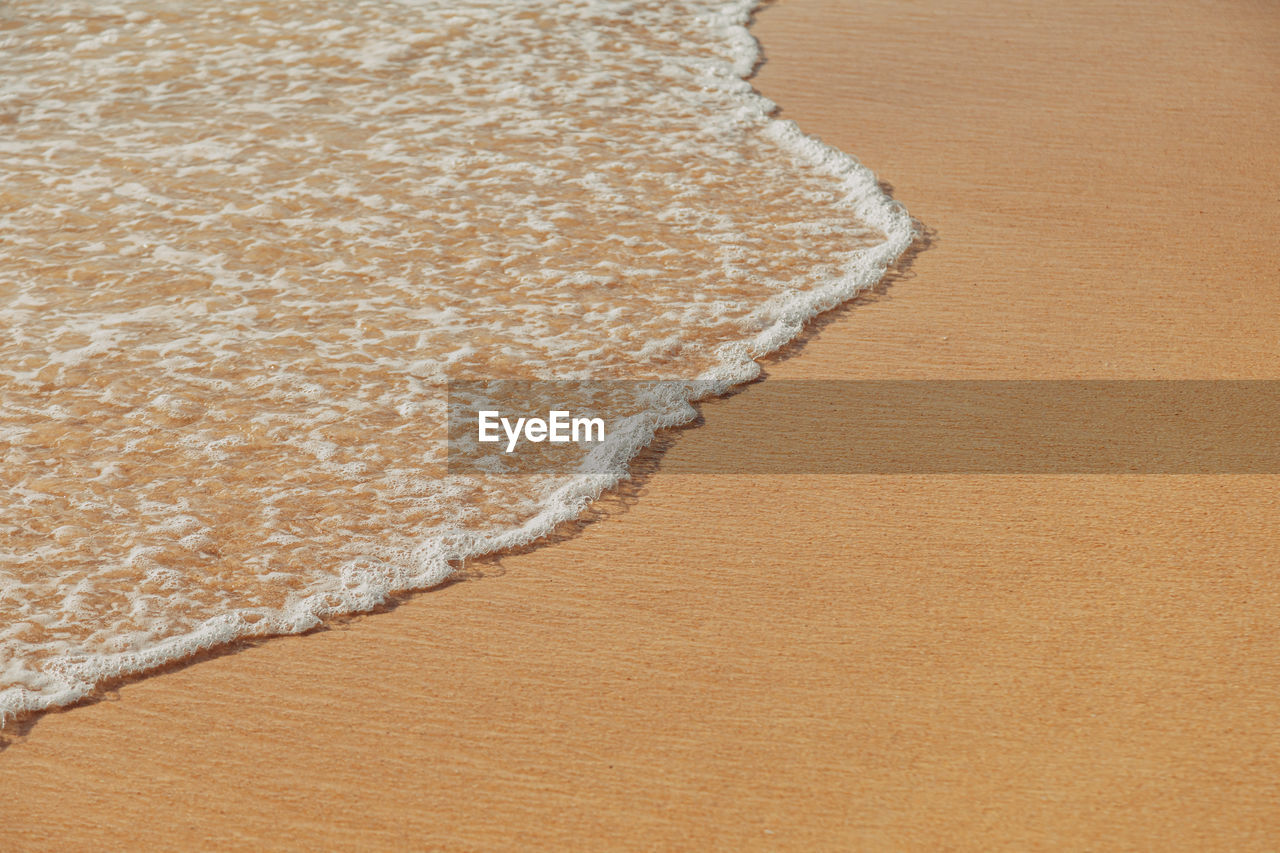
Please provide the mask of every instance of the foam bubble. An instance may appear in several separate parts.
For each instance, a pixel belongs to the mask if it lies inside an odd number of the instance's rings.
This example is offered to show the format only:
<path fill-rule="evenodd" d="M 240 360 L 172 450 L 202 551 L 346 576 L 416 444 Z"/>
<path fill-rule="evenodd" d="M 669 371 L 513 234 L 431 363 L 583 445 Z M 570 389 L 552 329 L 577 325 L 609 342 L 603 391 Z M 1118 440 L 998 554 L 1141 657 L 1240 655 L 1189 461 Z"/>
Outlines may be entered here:
<path fill-rule="evenodd" d="M 373 608 L 393 592 L 439 584 L 464 557 L 532 542 L 625 476 L 627 462 L 659 429 L 694 417 L 686 396 L 672 393 L 615 419 L 606 441 L 589 450 L 597 473 L 540 479 L 450 475 L 444 467 L 444 382 L 451 377 L 701 378 L 712 392 L 757 375 L 757 358 L 793 338 L 805 320 L 873 284 L 912 238 L 909 218 L 856 162 L 769 115 L 772 105 L 743 81 L 759 57 L 745 27 L 752 2 L 570 0 L 474 0 L 186 0 L 179 4 L 132 0 L 109 9 L 79 0 L 11 0 L 0 55 L 0 105 L 10 122 L 0 146 L 0 296 L 0 471 L 0 717 L 76 701 L 103 679 L 143 670 L 238 637 L 304 631 L 330 615 Z"/>

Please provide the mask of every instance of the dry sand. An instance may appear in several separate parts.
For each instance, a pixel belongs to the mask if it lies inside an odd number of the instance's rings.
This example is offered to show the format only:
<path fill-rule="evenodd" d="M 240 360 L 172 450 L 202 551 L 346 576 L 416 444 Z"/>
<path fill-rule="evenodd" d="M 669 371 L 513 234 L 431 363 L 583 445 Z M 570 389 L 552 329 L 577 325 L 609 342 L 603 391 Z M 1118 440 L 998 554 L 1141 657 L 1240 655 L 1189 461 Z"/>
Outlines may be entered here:
<path fill-rule="evenodd" d="M 709 452 L 750 400 L 751 391 L 704 406 L 705 426 L 682 433 L 655 474 L 594 510 L 594 520 L 549 546 L 474 566 L 466 579 L 336 629 L 267 643 L 123 686 L 106 701 L 47 715 L 14 731 L 0 758 L 0 848 L 119 846 L 766 849 L 931 848 L 1269 848 L 1280 835 L 1280 538 L 1280 476 L 697 476 L 672 473 L 678 460 Z M 761 13 L 755 30 L 768 56 L 756 84 L 806 129 L 867 162 L 933 235 L 881 294 L 840 311 L 768 368 L 773 377 L 1278 377 L 1280 370 L 1280 8 L 1271 2 L 1111 4 L 785 0 Z"/>

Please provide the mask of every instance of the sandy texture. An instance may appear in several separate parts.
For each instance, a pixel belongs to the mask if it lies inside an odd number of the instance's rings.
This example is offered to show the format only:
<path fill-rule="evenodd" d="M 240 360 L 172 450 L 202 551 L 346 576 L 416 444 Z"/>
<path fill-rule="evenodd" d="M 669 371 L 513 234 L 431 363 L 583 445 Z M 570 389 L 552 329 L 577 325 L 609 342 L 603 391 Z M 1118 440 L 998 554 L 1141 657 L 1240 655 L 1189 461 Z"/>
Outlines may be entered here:
<path fill-rule="evenodd" d="M 184 846 L 739 849 L 1071 847 L 1264 849 L 1280 830 L 1280 688 L 1279 477 L 695 476 L 659 471 L 596 510 L 595 521 L 550 546 L 473 567 L 467 579 L 336 630 L 279 640 L 122 687 L 112 699 L 38 719 L 0 756 L 5 847 L 142 843 Z M 792 119 L 875 168 L 929 230 L 931 242 L 881 294 L 840 312 L 768 369 L 774 377 L 1275 377 L 1280 367 L 1280 142 L 1280 10 L 1268 2 L 1103 5 L 786 0 L 761 14 L 756 30 L 769 58 L 756 83 Z M 750 407 L 751 391 L 704 407 L 705 426 L 682 433 L 663 465 L 711 450 L 723 428 Z"/>

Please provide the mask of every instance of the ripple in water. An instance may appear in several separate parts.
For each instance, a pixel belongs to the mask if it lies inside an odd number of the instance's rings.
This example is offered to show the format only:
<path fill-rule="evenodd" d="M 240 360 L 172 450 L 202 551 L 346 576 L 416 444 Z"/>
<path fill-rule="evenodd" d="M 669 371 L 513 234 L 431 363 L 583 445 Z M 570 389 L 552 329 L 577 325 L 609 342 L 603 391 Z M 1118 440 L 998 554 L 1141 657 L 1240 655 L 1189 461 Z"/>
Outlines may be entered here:
<path fill-rule="evenodd" d="M 802 135 L 744 82 L 757 57 L 745 25 L 752 2 L 557 0 L 376 0 L 194 0 L 100 3 L 11 0 L 0 11 L 0 494 L 0 716 L 75 701 L 103 678 L 144 669 L 241 635 L 304 631 L 326 615 L 372 607 L 393 591 L 437 584 L 463 556 L 533 540 L 625 474 L 625 462 L 659 425 L 689 418 L 684 400 L 671 400 L 612 444 L 609 474 L 512 478 L 445 473 L 445 381 L 450 378 L 704 378 L 723 385 L 752 377 L 756 358 L 792 337 L 805 319 L 873 283 L 911 238 L 909 219 L 852 160 Z"/>

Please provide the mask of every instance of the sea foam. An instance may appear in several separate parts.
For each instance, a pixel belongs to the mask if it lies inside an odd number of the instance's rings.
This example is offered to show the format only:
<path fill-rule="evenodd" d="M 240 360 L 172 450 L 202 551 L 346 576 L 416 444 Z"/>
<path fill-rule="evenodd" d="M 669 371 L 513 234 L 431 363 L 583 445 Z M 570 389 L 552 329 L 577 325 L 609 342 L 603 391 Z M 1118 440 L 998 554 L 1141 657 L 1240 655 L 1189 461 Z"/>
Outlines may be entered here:
<path fill-rule="evenodd" d="M 393 592 L 437 585 L 466 557 L 532 542 L 625 476 L 627 462 L 661 428 L 692 419 L 691 396 L 722 391 L 759 373 L 755 360 L 793 338 L 807 319 L 872 285 L 913 238 L 910 218 L 857 162 L 805 135 L 745 82 L 759 58 L 746 26 L 753 2 L 574 0 L 270 0 L 99 3 L 12 0 L 0 14 L 0 477 L 0 717 L 77 701 L 104 679 L 145 670 L 238 637 L 306 631 L 328 616 L 373 608 Z M 616 419 L 586 473 L 516 478 L 446 469 L 446 382 L 504 377 L 700 380 Z"/>

